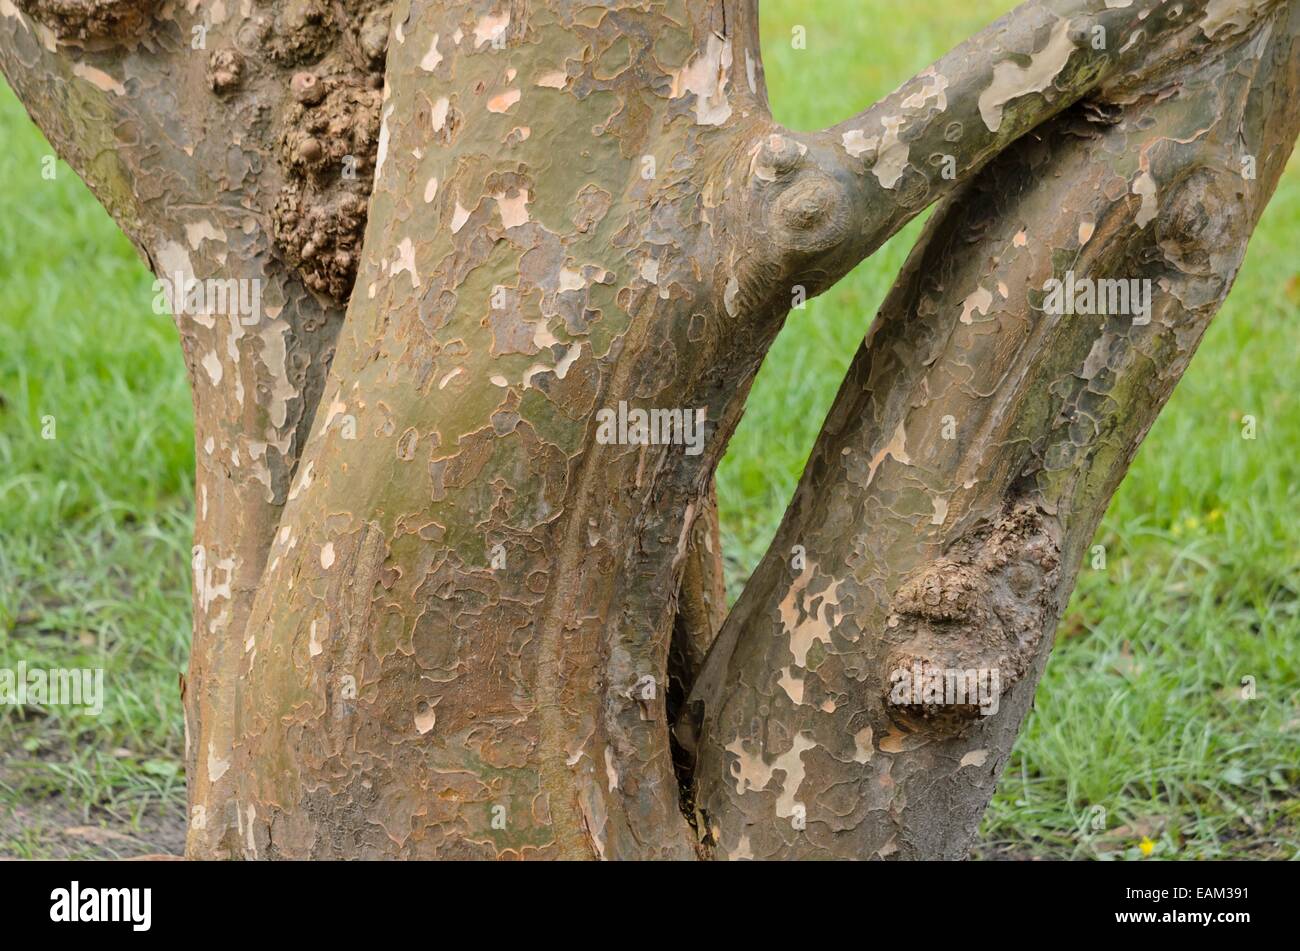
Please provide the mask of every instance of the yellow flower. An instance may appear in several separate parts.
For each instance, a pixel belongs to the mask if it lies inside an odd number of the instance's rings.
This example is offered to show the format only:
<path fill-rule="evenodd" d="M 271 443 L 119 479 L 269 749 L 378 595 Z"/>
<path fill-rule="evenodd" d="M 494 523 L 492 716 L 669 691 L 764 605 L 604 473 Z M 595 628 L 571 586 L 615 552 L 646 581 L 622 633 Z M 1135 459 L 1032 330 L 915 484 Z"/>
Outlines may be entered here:
<path fill-rule="evenodd" d="M 1145 857 L 1149 857 L 1154 850 L 1155 844 L 1149 837 L 1145 836 L 1144 835 L 1139 845 L 1141 851 Z"/>

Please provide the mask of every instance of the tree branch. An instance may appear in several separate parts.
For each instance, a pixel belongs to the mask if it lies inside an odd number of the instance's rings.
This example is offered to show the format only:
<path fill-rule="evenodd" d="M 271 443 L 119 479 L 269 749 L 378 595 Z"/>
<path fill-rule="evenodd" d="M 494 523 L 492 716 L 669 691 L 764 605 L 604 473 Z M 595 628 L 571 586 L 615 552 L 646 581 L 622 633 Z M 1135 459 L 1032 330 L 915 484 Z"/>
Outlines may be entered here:
<path fill-rule="evenodd" d="M 794 293 L 806 298 L 823 292 L 927 207 L 951 192 L 1019 137 L 1084 98 L 1105 90 L 1116 94 L 1128 85 L 1193 62 L 1259 21 L 1281 0 L 1194 0 L 1177 4 L 1148 0 L 1120 4 L 1099 0 L 1029 0 L 958 47 L 858 116 L 818 133 L 797 133 L 775 127 L 755 138 L 737 158 L 732 178 L 747 182 L 725 209 L 734 243 L 729 260 L 724 306 L 728 312 L 766 321 L 788 312 Z"/>
<path fill-rule="evenodd" d="M 1232 284 L 1248 237 L 1276 183 L 1300 127 L 1300 7 L 1291 3 L 1191 67 L 1128 87 L 1107 104 L 1074 110 L 1011 148 L 936 215 L 886 303 L 840 392 L 775 541 L 725 624 L 689 701 L 699 726 L 696 801 L 716 857 L 961 857 L 967 850 L 1029 703 L 1082 555 L 1116 486 Z M 1066 316 L 1049 303 L 1048 280 L 1134 281 L 1151 291 L 1145 316 Z M 986 695 L 995 709 L 941 695 L 896 692 L 917 670 L 998 672 L 1000 683 Z"/>

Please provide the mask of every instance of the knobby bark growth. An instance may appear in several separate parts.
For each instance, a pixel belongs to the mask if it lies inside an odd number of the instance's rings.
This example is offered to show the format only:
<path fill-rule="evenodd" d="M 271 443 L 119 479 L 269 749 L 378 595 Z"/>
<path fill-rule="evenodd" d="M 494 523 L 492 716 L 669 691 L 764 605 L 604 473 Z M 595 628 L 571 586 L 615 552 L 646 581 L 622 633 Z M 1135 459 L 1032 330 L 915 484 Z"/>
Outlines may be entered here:
<path fill-rule="evenodd" d="M 1293 0 L 1030 0 L 863 113 L 820 133 L 783 130 L 768 112 L 755 1 L 325 0 L 190 2 L 0 0 L 0 67 L 46 134 L 128 233 L 161 280 L 252 282 L 262 297 L 256 314 L 173 305 L 194 391 L 197 457 L 193 658 L 185 689 L 191 857 L 424 857 L 527 858 L 956 857 L 965 854 L 1030 701 L 1086 544 L 1136 450 L 1226 294 L 1300 127 L 1300 5 Z M 844 381 L 776 540 L 726 619 L 712 478 L 760 363 L 794 302 L 824 290 L 930 204 L 941 202 Z M 896 693 L 898 671 L 995 670 L 995 704 L 941 703 Z M 698 441 L 630 439 L 609 421 L 661 408 L 704 419 Z M 1051 281 L 1132 291 L 1128 313 L 1056 306 Z"/>

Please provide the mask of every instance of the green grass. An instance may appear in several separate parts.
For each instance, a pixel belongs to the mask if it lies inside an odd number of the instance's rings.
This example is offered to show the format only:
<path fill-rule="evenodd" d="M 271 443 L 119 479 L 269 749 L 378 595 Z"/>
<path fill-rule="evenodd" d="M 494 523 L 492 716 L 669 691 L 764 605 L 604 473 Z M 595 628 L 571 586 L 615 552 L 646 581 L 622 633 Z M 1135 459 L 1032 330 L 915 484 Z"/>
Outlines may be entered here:
<path fill-rule="evenodd" d="M 1293 162 L 1257 232 L 1237 287 L 1143 448 L 1097 534 L 1108 553 L 1104 571 L 1085 567 L 1029 719 L 985 822 L 980 855 L 1136 858 L 1145 836 L 1158 857 L 1294 857 L 1300 849 L 1300 490 L 1297 317 L 1300 300 L 1293 241 L 1300 230 L 1300 171 Z M 148 275 L 129 245 L 66 165 L 52 183 L 41 178 L 41 158 L 50 151 L 6 89 L 0 95 L 0 343 L 0 665 L 102 666 L 111 687 L 102 717 L 0 709 L 0 854 L 45 855 L 77 851 L 54 828 L 109 820 L 155 842 L 157 815 L 178 816 L 184 788 L 177 763 L 183 740 L 176 675 L 186 664 L 192 464 L 190 404 L 179 348 L 168 318 L 151 313 Z M 828 294 L 793 314 L 760 375 L 718 480 L 733 587 L 753 568 L 777 525 L 840 380 L 917 232 L 914 224 Z M 777 118 L 794 128 L 818 128 L 858 111 L 1011 5 L 985 0 L 905 7 L 883 0 L 763 0 L 765 60 Z M 1241 416 L 1257 419 L 1258 439 L 1241 439 Z M 1255 677 L 1256 699 L 1240 699 L 1242 677 Z M 44 416 L 56 417 L 56 439 L 40 438 Z M 806 50 L 790 44 L 795 25 L 806 28 Z"/>
<path fill-rule="evenodd" d="M 169 317 L 152 313 L 150 277 L 128 242 L 69 168 L 59 162 L 52 182 L 42 176 L 48 148 L 6 86 L 0 88 L 0 325 L 0 666 L 103 668 L 107 703 L 98 718 L 61 707 L 0 708 L 0 854 L 76 854 L 56 829 L 104 821 L 133 829 L 148 810 L 177 809 L 185 789 L 179 758 L 183 743 L 177 674 L 186 664 L 190 612 L 187 569 L 192 516 L 192 413 L 177 337 Z M 37 835 L 23 817 L 41 822 Z"/>

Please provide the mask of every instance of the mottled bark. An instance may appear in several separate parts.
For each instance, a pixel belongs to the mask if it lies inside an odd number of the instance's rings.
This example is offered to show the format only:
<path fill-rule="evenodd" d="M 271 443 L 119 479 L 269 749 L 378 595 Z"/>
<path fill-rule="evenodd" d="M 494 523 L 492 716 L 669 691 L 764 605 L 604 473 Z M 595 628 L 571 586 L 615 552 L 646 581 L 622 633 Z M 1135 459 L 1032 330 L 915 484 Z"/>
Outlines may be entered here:
<path fill-rule="evenodd" d="M 193 574 L 193 644 L 186 682 L 187 769 L 194 822 L 205 824 L 205 787 L 225 771 L 224 759 L 201 753 L 192 741 L 202 716 L 210 729 L 229 730 L 236 656 L 293 473 L 321 393 L 350 286 L 330 289 L 312 269 L 285 265 L 286 248 L 275 236 L 297 212 L 315 215 L 313 226 L 322 233 L 350 232 L 358 254 L 377 141 L 368 141 L 362 98 L 383 71 L 358 42 L 368 9 L 387 17 L 381 3 L 348 3 L 344 15 L 308 21 L 311 4 L 104 2 L 100 0 L 0 0 L 0 68 L 52 144 L 104 204 L 161 281 L 153 306 L 173 310 L 193 390 L 197 466 Z M 320 136 L 356 159 L 354 176 L 323 153 L 307 175 L 296 153 L 315 107 L 297 76 L 319 77 L 319 91 L 359 98 L 331 113 L 357 122 Z M 185 301 L 185 284 L 197 280 L 227 297 Z"/>
<path fill-rule="evenodd" d="M 852 365 L 776 539 L 729 619 L 691 700 L 702 726 L 695 798 L 716 857 L 962 857 L 966 852 L 1025 715 L 1084 552 L 1117 485 L 1232 284 L 1254 225 L 1275 185 L 1298 132 L 1300 6 L 1291 5 L 1235 36 L 1231 46 L 1182 70 L 1111 89 L 1008 150 L 934 217 Z M 1117 279 L 1151 282 L 1148 315 L 1054 315 L 1045 285 L 1069 272 L 1079 281 Z M 895 692 L 897 671 L 912 673 L 921 669 L 998 671 L 995 713 Z"/>
<path fill-rule="evenodd" d="M 84 176 L 160 273 L 263 280 L 268 306 L 256 322 L 177 316 L 194 386 L 199 460 L 194 652 L 187 701 L 192 857 L 666 857 L 956 855 L 964 849 L 1028 702 L 1082 545 L 1226 289 L 1294 136 L 1294 5 L 1270 0 L 1061 0 L 1026 3 L 857 118 L 819 133 L 789 133 L 769 117 L 752 2 L 393 2 L 193 5 L 0 1 L 0 66 L 56 146 Z M 725 609 L 712 479 L 758 366 L 794 300 L 823 290 L 930 203 L 948 196 L 851 371 L 778 539 L 704 661 Z M 917 658 L 1002 664 L 1017 682 L 999 714 L 890 708 L 881 694 L 885 668 Z M 1128 269 L 1164 283 L 1146 327 L 1044 317 L 1036 290 L 1068 258 L 1081 276 Z M 604 414 L 655 409 L 704 413 L 701 440 L 662 444 L 609 437 Z M 1240 133 L 1258 155 L 1257 180 L 1230 177 Z M 705 668 L 675 747 L 669 731 L 701 662 Z M 213 18 L 201 56 L 188 44 L 202 16 Z M 957 438 L 935 442 L 936 427 L 951 414 Z"/>

